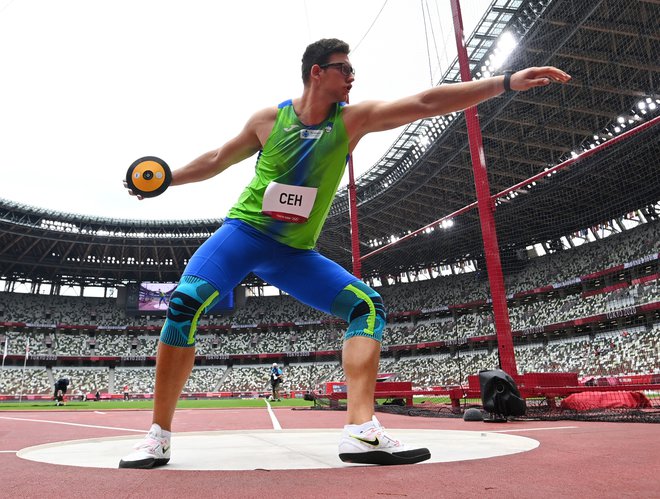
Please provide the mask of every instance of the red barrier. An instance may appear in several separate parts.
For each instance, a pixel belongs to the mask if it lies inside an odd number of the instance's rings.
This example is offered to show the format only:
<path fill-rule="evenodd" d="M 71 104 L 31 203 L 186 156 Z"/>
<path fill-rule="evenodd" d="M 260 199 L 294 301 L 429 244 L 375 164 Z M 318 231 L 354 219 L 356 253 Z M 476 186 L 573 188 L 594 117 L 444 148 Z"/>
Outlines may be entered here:
<path fill-rule="evenodd" d="M 376 382 L 375 393 L 374 398 L 390 398 L 395 397 L 404 398 L 407 406 L 412 406 L 413 400 L 412 382 L 399 382 L 388 381 L 384 382 Z M 325 384 L 325 393 L 320 396 L 328 398 L 332 401 L 336 401 L 347 398 L 347 388 L 345 382 L 329 382 Z"/>

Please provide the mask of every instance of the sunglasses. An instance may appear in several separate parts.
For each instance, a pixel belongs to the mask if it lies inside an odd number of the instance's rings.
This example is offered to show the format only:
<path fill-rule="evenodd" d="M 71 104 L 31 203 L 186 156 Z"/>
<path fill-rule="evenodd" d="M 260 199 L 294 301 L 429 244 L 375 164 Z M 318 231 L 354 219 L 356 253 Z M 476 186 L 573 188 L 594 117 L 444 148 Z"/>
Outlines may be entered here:
<path fill-rule="evenodd" d="M 355 70 L 350 64 L 342 62 L 335 63 L 331 63 L 323 64 L 319 65 L 320 68 L 325 69 L 330 67 L 334 67 L 340 70 L 342 74 L 346 77 L 351 76 L 355 76 Z"/>

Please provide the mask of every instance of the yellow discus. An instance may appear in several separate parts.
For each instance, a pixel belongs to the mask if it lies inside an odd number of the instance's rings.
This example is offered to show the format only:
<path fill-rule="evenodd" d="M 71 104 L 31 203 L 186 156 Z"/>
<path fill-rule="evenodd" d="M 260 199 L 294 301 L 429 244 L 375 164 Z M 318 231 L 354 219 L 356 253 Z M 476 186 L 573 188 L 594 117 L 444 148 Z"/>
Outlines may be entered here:
<path fill-rule="evenodd" d="M 168 165 L 160 158 L 153 156 L 145 156 L 132 163 L 127 172 L 126 177 L 126 181 L 129 187 L 134 193 L 143 197 L 154 197 L 163 193 L 169 186 L 171 182 L 171 171 Z"/>

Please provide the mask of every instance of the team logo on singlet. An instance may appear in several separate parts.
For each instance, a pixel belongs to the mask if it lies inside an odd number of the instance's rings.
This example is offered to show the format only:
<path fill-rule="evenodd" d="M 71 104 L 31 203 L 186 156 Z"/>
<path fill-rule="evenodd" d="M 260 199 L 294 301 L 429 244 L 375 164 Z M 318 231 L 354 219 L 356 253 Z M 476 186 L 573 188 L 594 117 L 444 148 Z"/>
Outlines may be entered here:
<path fill-rule="evenodd" d="M 300 137 L 301 139 L 310 140 L 316 140 L 322 137 L 323 131 L 323 130 L 308 129 L 304 129 L 300 131 Z"/>

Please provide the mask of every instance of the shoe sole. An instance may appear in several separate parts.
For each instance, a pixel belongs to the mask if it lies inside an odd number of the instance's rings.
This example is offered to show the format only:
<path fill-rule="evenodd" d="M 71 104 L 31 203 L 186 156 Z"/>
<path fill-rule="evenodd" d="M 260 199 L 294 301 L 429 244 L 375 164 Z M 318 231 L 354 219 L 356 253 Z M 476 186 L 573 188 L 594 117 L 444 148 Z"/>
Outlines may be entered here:
<path fill-rule="evenodd" d="M 430 459 L 431 455 L 427 448 L 421 448 L 419 449 L 390 453 L 383 451 L 372 451 L 360 453 L 340 453 L 339 457 L 343 462 L 359 464 L 394 465 L 415 464 Z"/>
<path fill-rule="evenodd" d="M 119 464 L 119 468 L 132 469 L 150 469 L 161 466 L 165 465 L 169 462 L 170 458 L 162 458 L 158 459 L 152 458 L 142 460 L 134 461 L 125 461 L 121 460 Z"/>

